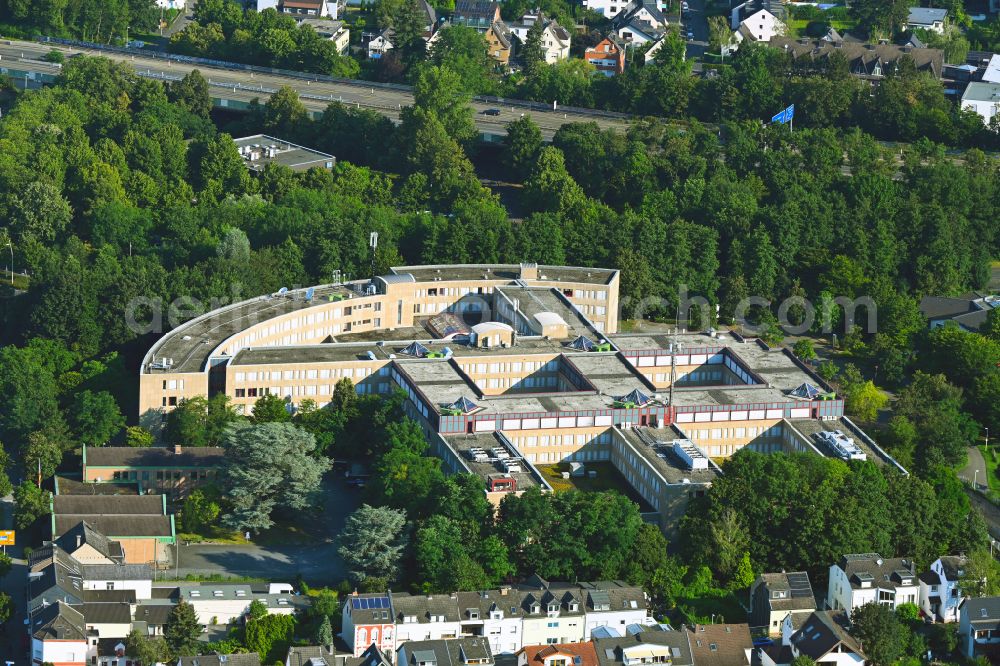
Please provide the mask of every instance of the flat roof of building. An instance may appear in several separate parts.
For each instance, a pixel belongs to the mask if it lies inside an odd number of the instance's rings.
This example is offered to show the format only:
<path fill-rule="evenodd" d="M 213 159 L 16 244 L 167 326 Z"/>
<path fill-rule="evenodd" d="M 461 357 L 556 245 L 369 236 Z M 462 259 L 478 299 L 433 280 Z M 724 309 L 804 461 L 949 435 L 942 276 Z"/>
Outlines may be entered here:
<path fill-rule="evenodd" d="M 878 464 L 892 464 L 886 455 L 872 447 L 865 437 L 859 436 L 854 428 L 843 417 L 833 420 L 807 419 L 791 419 L 787 422 L 804 436 L 809 438 L 810 443 L 823 455 L 827 457 L 838 457 L 825 444 L 816 441 L 815 434 L 825 431 L 841 431 L 851 439 L 866 455 L 867 459 Z"/>
<path fill-rule="evenodd" d="M 993 102 L 1000 103 L 1000 83 L 978 82 L 969 83 L 962 97 L 962 101 L 987 102 Z"/>
<path fill-rule="evenodd" d="M 716 464 L 709 459 L 708 469 L 690 469 L 673 450 L 672 441 L 679 439 L 685 439 L 683 434 L 674 427 L 659 428 L 637 427 L 626 429 L 613 428 L 614 434 L 626 440 L 643 458 L 651 467 L 661 474 L 668 484 L 683 484 L 687 482 L 694 484 L 706 484 L 714 481 L 722 474 Z"/>
<path fill-rule="evenodd" d="M 251 171 L 259 171 L 269 164 L 277 164 L 286 166 L 295 171 L 303 171 L 313 167 L 332 168 L 335 162 L 334 156 L 281 139 L 262 134 L 233 139 L 239 149 L 246 165 Z M 247 148 L 253 149 L 253 154 L 248 153 Z"/>
<path fill-rule="evenodd" d="M 391 269 L 394 274 L 411 274 L 419 282 L 458 280 L 466 281 L 488 279 L 513 281 L 521 278 L 521 266 L 517 264 L 459 264 L 450 265 L 400 266 Z M 617 269 L 538 265 L 538 281 L 559 281 L 585 283 L 600 285 L 609 284 L 618 273 Z"/>
<path fill-rule="evenodd" d="M 306 301 L 307 288 L 290 291 L 282 295 L 268 294 L 212 311 L 182 324 L 165 335 L 148 352 L 141 372 L 153 374 L 163 371 L 174 373 L 191 373 L 203 371 L 210 355 L 223 341 L 254 325 L 284 314 L 307 309 L 325 302 L 335 295 L 348 299 L 358 295 L 345 285 L 322 285 L 314 288 L 312 301 Z M 167 371 L 152 367 L 152 363 L 167 358 L 174 362 Z"/>
<path fill-rule="evenodd" d="M 518 453 L 517 449 L 505 445 L 495 433 L 477 433 L 448 436 L 444 438 L 461 458 L 470 471 L 486 480 L 492 476 L 499 477 L 508 476 L 514 478 L 517 484 L 516 491 L 522 491 L 541 484 L 538 478 L 530 472 L 530 465 Z M 519 460 L 522 472 L 505 472 L 498 459 L 493 456 L 492 452 L 493 448 L 503 448 L 510 454 L 511 458 Z M 485 462 L 478 462 L 470 458 L 468 451 L 477 448 L 484 449 L 491 460 Z"/>
<path fill-rule="evenodd" d="M 605 337 L 597 330 L 580 313 L 578 309 L 572 306 L 551 287 L 523 287 L 514 285 L 496 288 L 509 300 L 517 302 L 519 311 L 532 323 L 542 323 L 542 319 L 535 319 L 547 313 L 552 313 L 558 316 L 568 325 L 570 339 L 582 335 L 587 336 L 594 340 Z"/>

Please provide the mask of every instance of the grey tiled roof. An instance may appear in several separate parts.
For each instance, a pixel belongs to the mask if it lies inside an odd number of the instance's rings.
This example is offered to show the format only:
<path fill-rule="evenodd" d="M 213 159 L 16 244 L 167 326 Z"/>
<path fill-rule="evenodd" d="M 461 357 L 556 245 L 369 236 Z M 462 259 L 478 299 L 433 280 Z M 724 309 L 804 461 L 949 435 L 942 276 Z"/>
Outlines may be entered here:
<path fill-rule="evenodd" d="M 163 501 L 160 495 L 146 495 L 136 496 L 114 495 L 89 496 L 83 495 L 64 496 L 60 495 L 53 498 L 54 511 L 57 515 L 76 514 L 125 515 L 163 515 Z"/>
<path fill-rule="evenodd" d="M 131 606 L 127 603 L 85 603 L 77 607 L 84 617 L 87 624 L 130 624 L 132 621 Z"/>
<path fill-rule="evenodd" d="M 36 613 L 33 617 L 32 628 L 32 635 L 39 640 L 77 641 L 86 640 L 86 628 L 83 616 L 79 611 L 60 601 L 50 605 Z"/>
<path fill-rule="evenodd" d="M 246 654 L 218 655 L 186 656 L 180 657 L 177 663 L 180 666 L 260 666 L 260 659 L 258 653 L 248 653 Z"/>
<path fill-rule="evenodd" d="M 120 543 L 109 539 L 87 522 L 81 520 L 58 538 L 55 543 L 65 551 L 70 553 L 75 552 L 79 546 L 89 545 L 106 558 L 118 561 L 123 560 L 123 553 Z M 76 504 L 61 501 L 59 506 L 70 506 L 77 509 Z"/>
<path fill-rule="evenodd" d="M 815 660 L 819 660 L 840 644 L 853 651 L 862 654 L 860 645 L 855 638 L 848 633 L 849 620 L 845 611 L 816 611 L 806 619 L 801 628 L 792 635 L 791 642 L 802 653 Z"/>
<path fill-rule="evenodd" d="M 623 649 L 649 644 L 666 646 L 671 648 L 672 666 L 689 666 L 693 661 L 688 632 L 684 631 L 675 631 L 664 625 L 653 625 L 635 633 L 631 633 L 621 637 L 603 638 L 593 639 L 600 666 L 619 666 L 623 661 Z"/>
<path fill-rule="evenodd" d="M 461 615 L 458 605 L 457 595 L 453 596 L 445 594 L 433 595 L 422 595 L 392 594 L 392 609 L 397 620 L 401 620 L 405 617 L 415 616 L 418 623 L 429 623 L 431 616 L 442 616 L 449 622 L 460 621 Z"/>
<path fill-rule="evenodd" d="M 153 580 L 153 568 L 146 564 L 98 564 L 92 565 L 85 563 L 81 566 L 85 580 Z"/>
<path fill-rule="evenodd" d="M 445 640 L 408 641 L 400 648 L 398 661 L 400 666 L 415 666 L 420 662 L 435 662 L 436 666 L 462 666 L 470 661 L 486 664 L 494 663 L 488 642 L 482 637 L 464 637 L 455 639 Z M 406 663 L 401 662 L 405 655 Z"/>
<path fill-rule="evenodd" d="M 876 553 L 844 555 L 838 565 L 845 572 L 853 589 L 861 589 L 860 581 L 866 574 L 872 577 L 872 587 L 895 588 L 902 585 L 901 575 L 905 574 L 912 578 L 910 585 L 916 585 L 916 574 L 913 561 L 905 558 L 883 558 Z"/>
<path fill-rule="evenodd" d="M 960 608 L 960 612 L 964 615 L 968 615 L 969 621 L 980 629 L 984 629 L 990 627 L 1000 628 L 1000 596 L 991 596 L 993 597 L 969 598 L 964 601 Z"/>
<path fill-rule="evenodd" d="M 188 467 L 219 467 L 225 461 L 225 449 L 221 447 L 183 447 L 180 453 L 175 453 L 173 447 L 150 447 L 146 448 L 126 447 L 88 447 L 86 451 L 87 466 L 130 467 L 169 468 Z"/>
<path fill-rule="evenodd" d="M 170 516 L 156 515 L 77 515 L 59 515 L 55 516 L 56 534 L 60 535 L 84 518 L 98 529 L 112 536 L 123 537 L 148 537 L 159 536 L 166 537 L 171 536 Z"/>

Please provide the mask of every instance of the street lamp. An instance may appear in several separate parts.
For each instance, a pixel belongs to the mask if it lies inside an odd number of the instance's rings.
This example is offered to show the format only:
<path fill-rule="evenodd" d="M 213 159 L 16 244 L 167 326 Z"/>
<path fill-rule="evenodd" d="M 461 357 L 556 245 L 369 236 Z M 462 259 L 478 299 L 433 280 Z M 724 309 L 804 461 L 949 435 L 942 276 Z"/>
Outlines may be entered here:
<path fill-rule="evenodd" d="M 988 451 L 989 439 L 989 428 L 985 426 L 985 434 L 986 432 L 985 439 L 985 450 Z"/>
<path fill-rule="evenodd" d="M 11 272 L 11 286 L 14 287 L 14 256 L 12 242 L 8 237 L 7 244 L 10 250 L 11 256 L 11 264 L 10 268 Z"/>

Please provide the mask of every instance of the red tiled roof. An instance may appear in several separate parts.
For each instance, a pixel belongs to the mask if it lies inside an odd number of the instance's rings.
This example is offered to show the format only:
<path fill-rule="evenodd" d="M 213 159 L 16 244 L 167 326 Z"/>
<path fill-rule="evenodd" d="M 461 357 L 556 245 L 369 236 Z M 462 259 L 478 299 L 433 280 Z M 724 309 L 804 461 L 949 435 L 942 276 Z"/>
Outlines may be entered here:
<path fill-rule="evenodd" d="M 569 663 L 575 663 L 574 658 L 580 656 L 580 666 L 598 666 L 598 659 L 593 642 L 579 643 L 525 646 L 521 651 L 529 665 L 543 665 L 546 659 L 558 655 L 565 655 Z"/>

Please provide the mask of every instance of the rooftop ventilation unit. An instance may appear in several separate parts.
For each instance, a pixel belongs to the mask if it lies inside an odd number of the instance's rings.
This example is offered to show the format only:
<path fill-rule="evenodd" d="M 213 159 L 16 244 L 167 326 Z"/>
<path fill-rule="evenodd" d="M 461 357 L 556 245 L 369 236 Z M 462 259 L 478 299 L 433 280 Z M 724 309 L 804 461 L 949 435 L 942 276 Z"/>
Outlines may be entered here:
<path fill-rule="evenodd" d="M 866 460 L 867 456 L 853 440 L 840 430 L 834 431 L 823 431 L 816 434 L 816 439 L 824 444 L 839 458 L 843 460 Z"/>
<path fill-rule="evenodd" d="M 689 440 L 681 439 L 677 439 L 672 442 L 672 447 L 673 451 L 685 464 L 690 470 L 707 470 L 709 466 L 709 461 L 702 451 Z"/>

